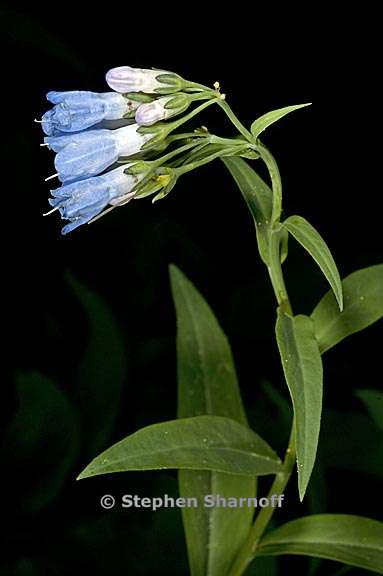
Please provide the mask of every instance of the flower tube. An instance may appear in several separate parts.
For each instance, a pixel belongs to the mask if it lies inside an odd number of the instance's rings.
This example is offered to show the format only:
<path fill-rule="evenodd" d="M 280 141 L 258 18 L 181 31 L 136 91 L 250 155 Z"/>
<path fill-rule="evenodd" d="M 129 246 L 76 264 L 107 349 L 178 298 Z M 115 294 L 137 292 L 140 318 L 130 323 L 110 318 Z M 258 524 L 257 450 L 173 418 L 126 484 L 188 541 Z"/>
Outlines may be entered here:
<path fill-rule="evenodd" d="M 88 131 L 70 135 L 45 137 L 44 142 L 57 153 L 55 160 L 55 165 L 59 179 L 63 182 L 86 178 L 99 174 L 114 163 L 121 156 L 130 156 L 139 152 L 144 144 L 153 137 L 151 133 L 144 134 L 137 132 L 138 124 L 128 126 L 114 130 L 101 129 Z"/>
<path fill-rule="evenodd" d="M 135 192 L 131 191 L 142 178 L 144 174 L 136 174 L 132 175 L 125 172 L 132 164 L 126 164 L 102 175 L 66 184 L 55 190 L 51 190 L 52 198 L 48 201 L 55 210 L 59 210 L 62 219 L 70 220 L 70 223 L 65 225 L 62 230 L 62 234 L 66 234 L 81 225 L 88 222 L 96 216 L 108 205 L 124 204 L 134 197 Z"/>
<path fill-rule="evenodd" d="M 56 105 L 44 114 L 41 121 L 43 130 L 47 135 L 54 135 L 63 132 L 75 132 L 83 130 L 95 125 L 104 120 L 116 120 L 126 117 L 140 106 L 140 102 L 133 100 L 115 92 L 96 93 L 87 91 L 70 91 L 66 92 L 49 92 L 47 95 L 47 100 Z"/>

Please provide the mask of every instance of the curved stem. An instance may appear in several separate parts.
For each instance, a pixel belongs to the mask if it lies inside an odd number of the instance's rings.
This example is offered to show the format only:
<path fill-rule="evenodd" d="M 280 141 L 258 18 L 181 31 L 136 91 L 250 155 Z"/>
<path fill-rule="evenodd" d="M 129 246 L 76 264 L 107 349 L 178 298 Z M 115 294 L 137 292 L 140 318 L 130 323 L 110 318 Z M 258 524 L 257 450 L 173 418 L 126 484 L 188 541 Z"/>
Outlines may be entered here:
<path fill-rule="evenodd" d="M 190 81 L 186 87 L 183 89 L 186 91 L 209 91 L 214 94 L 217 94 L 217 91 L 214 89 L 199 83 L 193 82 Z"/>
<path fill-rule="evenodd" d="M 233 124 L 245 138 L 248 141 L 252 143 L 255 141 L 252 135 L 245 127 L 240 121 L 234 113 L 228 103 L 224 99 L 220 99 L 216 101 L 224 111 Z"/>
<path fill-rule="evenodd" d="M 292 315 L 292 311 L 284 279 L 281 263 L 280 247 L 281 241 L 281 227 L 275 227 L 271 229 L 269 237 L 269 259 L 268 270 L 271 281 L 276 299 L 277 299 L 278 305 L 283 307 L 285 311 Z"/>
<path fill-rule="evenodd" d="M 260 510 L 251 528 L 247 538 L 235 560 L 227 576 L 242 576 L 247 567 L 255 557 L 258 544 L 275 510 L 271 505 Z M 269 262 L 268 269 L 275 296 L 279 306 L 281 306 L 292 315 L 292 311 L 284 280 L 281 263 L 280 254 L 281 230 L 279 226 L 271 228 L 269 240 Z M 296 457 L 295 446 L 294 421 L 291 430 L 289 442 L 285 454 L 281 470 L 275 477 L 268 494 L 269 500 L 274 496 L 281 496 L 289 480 L 294 468 Z"/>
<path fill-rule="evenodd" d="M 155 167 L 160 166 L 174 157 L 192 148 L 194 148 L 198 146 L 201 146 L 201 140 L 197 140 L 186 144 L 180 147 L 153 161 L 152 160 L 152 165 Z M 208 145 L 207 141 L 204 145 Z"/>
<path fill-rule="evenodd" d="M 271 220 L 272 224 L 279 221 L 282 209 L 282 186 L 280 174 L 278 166 L 273 156 L 266 146 L 265 146 L 258 141 L 256 145 L 253 147 L 259 154 L 265 163 L 269 172 L 272 185 L 273 195 L 273 203 Z"/>
<path fill-rule="evenodd" d="M 170 143 L 174 141 L 186 139 L 191 138 L 205 138 L 209 135 L 207 133 L 191 132 L 187 132 L 183 133 L 178 133 L 167 137 L 167 141 Z"/>
<path fill-rule="evenodd" d="M 224 156 L 230 155 L 234 155 L 243 150 L 244 146 L 242 144 L 231 147 L 224 148 L 199 161 L 192 162 L 176 169 L 178 176 L 191 171 L 210 162 L 215 159 Z"/>
<path fill-rule="evenodd" d="M 196 108 L 184 116 L 183 116 L 178 120 L 172 122 L 168 124 L 167 129 L 167 133 L 169 133 L 190 120 L 192 118 L 197 115 L 206 108 L 211 105 L 220 101 L 216 98 L 212 97 L 207 101 L 206 101 Z"/>
<path fill-rule="evenodd" d="M 275 508 L 270 506 L 261 509 L 240 552 L 236 558 L 228 576 L 241 576 L 254 558 L 256 554 L 256 550 L 259 542 L 274 512 Z M 293 424 L 288 445 L 285 455 L 281 471 L 276 475 L 268 494 L 269 500 L 274 495 L 281 496 L 289 480 L 294 467 L 296 455 L 295 453 L 294 422 Z"/>

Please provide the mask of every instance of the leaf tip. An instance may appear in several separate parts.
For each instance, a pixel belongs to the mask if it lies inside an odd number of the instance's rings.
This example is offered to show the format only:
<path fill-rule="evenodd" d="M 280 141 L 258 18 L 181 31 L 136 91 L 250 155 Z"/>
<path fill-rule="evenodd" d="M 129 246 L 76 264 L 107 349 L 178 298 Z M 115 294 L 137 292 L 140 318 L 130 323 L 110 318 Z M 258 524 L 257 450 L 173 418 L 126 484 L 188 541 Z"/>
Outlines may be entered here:
<path fill-rule="evenodd" d="M 84 468 L 76 478 L 76 481 L 84 479 L 90 477 L 94 475 L 92 469 L 91 464 L 90 464 Z"/>
<path fill-rule="evenodd" d="M 298 472 L 298 488 L 299 498 L 300 502 L 304 502 L 303 501 L 306 491 L 308 483 L 302 479 L 301 478 L 300 474 Z"/>

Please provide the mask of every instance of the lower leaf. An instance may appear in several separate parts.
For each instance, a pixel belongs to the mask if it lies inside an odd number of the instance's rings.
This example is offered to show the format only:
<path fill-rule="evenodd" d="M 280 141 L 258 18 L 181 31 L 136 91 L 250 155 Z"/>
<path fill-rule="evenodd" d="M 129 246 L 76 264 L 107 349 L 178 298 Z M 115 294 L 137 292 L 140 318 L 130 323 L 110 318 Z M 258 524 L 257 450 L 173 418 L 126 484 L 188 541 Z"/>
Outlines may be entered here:
<path fill-rule="evenodd" d="M 258 555 L 272 555 L 289 554 L 306 555 L 333 560 L 383 574 L 383 523 L 368 518 L 356 516 L 339 514 L 321 514 L 300 518 L 287 523 L 266 535 L 261 541 L 257 551 Z"/>

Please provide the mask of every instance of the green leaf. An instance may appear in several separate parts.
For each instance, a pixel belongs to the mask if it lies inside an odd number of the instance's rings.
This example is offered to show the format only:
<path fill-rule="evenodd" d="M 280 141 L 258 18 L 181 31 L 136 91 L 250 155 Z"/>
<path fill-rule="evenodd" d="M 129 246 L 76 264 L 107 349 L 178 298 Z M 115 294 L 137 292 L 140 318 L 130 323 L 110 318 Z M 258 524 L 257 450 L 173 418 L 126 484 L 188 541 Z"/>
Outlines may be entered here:
<path fill-rule="evenodd" d="M 315 325 L 315 332 L 322 353 L 334 346 L 348 336 L 362 330 L 383 317 L 383 263 L 355 271 L 344 279 L 342 283 L 344 298 L 344 309 L 340 313 L 334 297 L 331 291 L 326 294 L 318 304 L 311 315 Z"/>
<path fill-rule="evenodd" d="M 282 224 L 308 252 L 316 262 L 322 271 L 329 283 L 336 297 L 340 310 L 343 310 L 343 297 L 341 281 L 337 267 L 330 251 L 327 245 L 323 239 L 313 226 L 306 220 L 302 217 L 298 216 L 291 216 Z"/>
<path fill-rule="evenodd" d="M 369 389 L 360 389 L 355 392 L 356 396 L 363 402 L 375 424 L 383 431 L 383 392 L 379 390 Z"/>
<path fill-rule="evenodd" d="M 244 425 L 247 425 L 229 343 L 213 313 L 203 298 L 188 279 L 174 266 L 170 266 L 170 273 L 173 295 L 177 316 L 178 406 L 178 417 L 182 418 L 206 414 L 229 417 Z M 192 576 L 219 576 L 227 572 L 234 558 L 244 541 L 251 525 L 253 514 L 252 508 L 184 508 L 182 511 Z M 256 497 L 256 478 L 205 471 L 179 470 L 180 495 L 185 498 L 198 495 L 202 497 L 206 494 L 219 494 L 225 497 Z"/>
<path fill-rule="evenodd" d="M 238 186 L 243 196 L 254 219 L 255 224 L 260 255 L 263 261 L 267 264 L 269 260 L 268 241 L 269 231 L 272 213 L 273 195 L 271 189 L 243 159 L 236 157 L 227 157 L 222 159 Z"/>
<path fill-rule="evenodd" d="M 174 266 L 170 266 L 170 275 L 177 316 L 178 403 L 178 418 L 208 414 L 228 417 L 244 425 L 248 425 L 240 394 L 232 355 L 229 343 L 209 306 L 193 285 L 179 269 Z"/>
<path fill-rule="evenodd" d="M 251 132 L 255 139 L 267 128 L 274 123 L 289 113 L 304 107 L 311 105 L 311 103 L 305 103 L 305 104 L 290 106 L 281 108 L 267 113 L 263 115 L 254 121 L 251 126 Z"/>
<path fill-rule="evenodd" d="M 283 312 L 279 308 L 276 326 L 276 336 L 282 364 L 286 380 L 293 403 L 295 438 L 297 457 L 298 483 L 300 499 L 303 499 L 315 461 L 317 449 L 321 417 L 323 377 L 322 363 L 319 348 L 314 333 L 314 326 L 312 320 L 306 316 L 300 315 L 293 317 Z"/>
<path fill-rule="evenodd" d="M 77 413 L 61 389 L 49 378 L 37 372 L 18 374 L 16 378 L 16 387 L 19 406 L 4 436 L 3 443 L 4 449 L 3 458 L 19 477 L 26 479 L 21 491 L 17 495 L 17 509 L 23 513 L 35 513 L 51 503 L 58 495 L 70 473 L 79 449 L 79 435 Z"/>
<path fill-rule="evenodd" d="M 383 523 L 364 517 L 339 514 L 322 514 L 300 518 L 287 523 L 266 535 L 261 541 L 256 554 L 267 555 L 294 554 L 311 556 L 333 560 L 383 574 Z"/>
<path fill-rule="evenodd" d="M 83 419 L 85 438 L 89 452 L 93 454 L 104 448 L 111 434 L 119 410 L 122 391 L 126 375 L 126 352 L 124 348 L 122 336 L 114 318 L 107 306 L 98 295 L 88 289 L 68 273 L 66 277 L 68 283 L 85 310 L 88 318 L 89 326 L 89 340 L 75 377 L 74 395 Z"/>
<path fill-rule="evenodd" d="M 78 477 L 78 479 L 109 473 L 135 470 L 176 469 L 212 470 L 226 473 L 246 475 L 261 475 L 278 473 L 281 466 L 280 460 L 267 443 L 254 432 L 230 419 L 218 416 L 199 416 L 191 418 L 181 419 L 151 425 L 136 432 L 115 444 L 95 458 Z"/>

